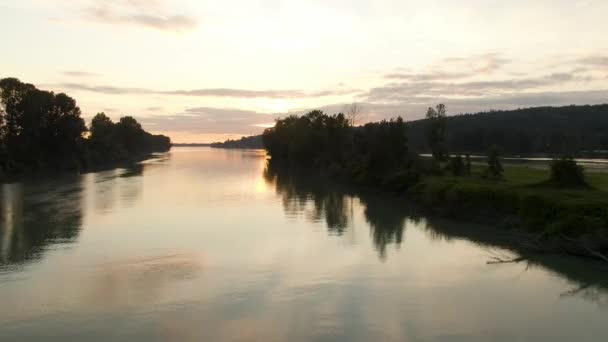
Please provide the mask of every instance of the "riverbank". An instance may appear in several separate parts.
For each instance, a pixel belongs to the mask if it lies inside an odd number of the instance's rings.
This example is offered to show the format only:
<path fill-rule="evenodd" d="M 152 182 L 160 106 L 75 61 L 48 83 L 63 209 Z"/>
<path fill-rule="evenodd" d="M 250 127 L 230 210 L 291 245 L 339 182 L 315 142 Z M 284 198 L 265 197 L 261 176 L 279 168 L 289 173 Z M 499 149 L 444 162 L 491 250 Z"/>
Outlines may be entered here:
<path fill-rule="evenodd" d="M 308 169 L 305 173 L 303 168 L 270 160 L 268 168 L 299 170 L 294 172 L 320 176 L 365 192 L 382 192 L 391 193 L 407 201 L 408 205 L 401 209 L 397 208 L 390 209 L 407 211 L 418 210 L 432 216 L 454 219 L 464 222 L 477 223 L 496 228 L 504 232 L 499 239 L 503 245 L 523 253 L 556 253 L 595 258 L 608 262 L 608 173 L 588 173 L 586 177 L 591 187 L 582 189 L 560 188 L 542 185 L 549 177 L 549 170 L 530 166 L 505 165 L 504 179 L 490 180 L 482 177 L 483 165 L 474 165 L 470 176 L 423 175 L 413 184 L 410 177 L 390 177 L 384 182 L 359 182 L 343 173 L 337 173 L 325 168 Z"/>
<path fill-rule="evenodd" d="M 506 166 L 503 180 L 489 180 L 481 177 L 482 167 L 474 167 L 470 176 L 459 177 L 447 176 L 423 176 L 418 183 L 408 188 L 405 193 L 430 210 L 443 216 L 484 222 L 513 231 L 524 245 L 536 250 L 550 252 L 560 252 L 597 258 L 607 261 L 608 247 L 608 175 L 601 173 L 588 173 L 587 178 L 590 188 L 560 188 L 543 184 L 549 177 L 549 171 L 525 166 Z"/>
<path fill-rule="evenodd" d="M 120 168 L 131 168 L 144 161 L 152 159 L 161 154 L 166 152 L 159 151 L 137 155 L 126 159 L 93 164 L 81 167 L 69 169 L 52 169 L 30 170 L 26 172 L 16 173 L 0 173 L 0 184 L 13 183 L 23 181 L 32 180 L 47 179 L 69 175 L 77 175 L 90 173 Z"/>

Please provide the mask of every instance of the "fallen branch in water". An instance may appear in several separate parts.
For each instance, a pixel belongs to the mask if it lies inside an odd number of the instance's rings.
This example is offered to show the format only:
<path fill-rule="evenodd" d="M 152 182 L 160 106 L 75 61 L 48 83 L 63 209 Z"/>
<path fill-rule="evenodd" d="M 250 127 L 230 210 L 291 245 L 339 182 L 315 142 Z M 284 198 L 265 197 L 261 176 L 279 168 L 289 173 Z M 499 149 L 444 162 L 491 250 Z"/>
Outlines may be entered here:
<path fill-rule="evenodd" d="M 511 259 L 502 259 L 497 257 L 493 257 L 492 260 L 485 262 L 488 264 L 496 264 L 513 263 L 517 263 L 527 260 L 523 257 L 519 257 Z"/>
<path fill-rule="evenodd" d="M 591 256 L 593 256 L 606 262 L 608 262 L 608 257 L 607 257 L 598 251 L 592 249 L 586 246 L 582 243 L 563 234 L 560 234 L 561 238 L 574 244 L 574 245 L 583 249 Z"/>

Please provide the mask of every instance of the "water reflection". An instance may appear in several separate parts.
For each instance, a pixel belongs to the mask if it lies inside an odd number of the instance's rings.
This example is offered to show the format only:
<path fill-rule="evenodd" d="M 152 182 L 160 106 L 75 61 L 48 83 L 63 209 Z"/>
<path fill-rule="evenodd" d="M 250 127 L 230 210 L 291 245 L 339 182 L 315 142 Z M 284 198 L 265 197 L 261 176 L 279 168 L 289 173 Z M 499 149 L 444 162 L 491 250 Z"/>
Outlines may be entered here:
<path fill-rule="evenodd" d="M 49 243 L 68 243 L 73 241 L 77 238 L 82 222 L 82 193 L 83 189 L 80 178 L 70 178 L 68 179 L 40 184 L 29 184 L 17 183 L 0 185 L 0 195 L 0 265 L 3 269 L 21 265 L 27 262 L 38 259 Z"/>
<path fill-rule="evenodd" d="M 53 180 L 30 181 L 0 185 L 0 270 L 16 270 L 25 264 L 40 259 L 47 248 L 68 245 L 77 239 L 82 226 L 85 207 L 85 192 L 91 191 L 95 208 L 102 213 L 111 211 L 116 204 L 116 188 L 120 194 L 122 205 L 129 206 L 141 197 L 143 171 L 152 164 L 137 164 L 123 169 L 117 169 L 80 176 L 63 177 Z M 92 180 L 94 186 L 87 187 L 86 180 Z"/>
<path fill-rule="evenodd" d="M 426 229 L 430 236 L 444 240 L 465 239 L 488 249 L 488 263 L 498 267 L 504 264 L 518 264 L 523 272 L 527 272 L 533 269 L 537 268 L 549 271 L 558 277 L 565 279 L 571 284 L 571 288 L 560 295 L 564 298 L 578 297 L 595 303 L 604 308 L 608 308 L 608 266 L 603 262 L 580 258 L 552 254 L 540 253 L 519 247 L 517 243 L 517 237 L 509 232 L 433 217 L 426 217 Z"/>
<path fill-rule="evenodd" d="M 306 173 L 269 162 L 264 172 L 265 180 L 274 185 L 277 193 L 281 196 L 285 212 L 289 216 L 297 216 L 301 214 L 314 222 L 324 221 L 329 234 L 341 236 L 352 226 L 355 203 L 363 206 L 365 219 L 369 226 L 373 242 L 381 260 L 386 260 L 387 246 L 392 245 L 399 248 L 403 240 L 406 219 L 417 221 L 418 217 L 411 209 L 407 202 L 402 199 L 385 194 L 379 194 L 371 192 L 355 192 L 352 188 L 344 186 L 338 186 Z"/>
<path fill-rule="evenodd" d="M 421 209 L 406 199 L 388 194 L 380 194 L 368 191 L 357 191 L 350 187 L 334 184 L 312 174 L 269 162 L 263 174 L 266 181 L 274 185 L 277 194 L 281 196 L 284 210 L 287 216 L 293 217 L 302 216 L 313 222 L 324 221 L 329 234 L 343 235 L 351 228 L 354 220 L 352 206 L 355 203 L 362 206 L 364 217 L 380 260 L 385 261 L 387 257 L 387 247 L 393 245 L 398 249 L 404 241 L 406 229 L 410 226 L 421 227 L 430 241 L 456 242 L 464 240 L 479 246 L 486 252 L 479 261 L 495 268 L 504 267 L 504 264 L 517 264 L 523 273 L 536 269 L 549 271 L 557 277 L 567 280 L 571 287 L 559 296 L 563 298 L 576 297 L 593 302 L 604 308 L 608 308 L 608 266 L 604 263 L 591 260 L 552 254 L 543 254 L 517 247 L 517 236 L 507 231 L 486 226 L 460 222 L 424 215 Z"/>

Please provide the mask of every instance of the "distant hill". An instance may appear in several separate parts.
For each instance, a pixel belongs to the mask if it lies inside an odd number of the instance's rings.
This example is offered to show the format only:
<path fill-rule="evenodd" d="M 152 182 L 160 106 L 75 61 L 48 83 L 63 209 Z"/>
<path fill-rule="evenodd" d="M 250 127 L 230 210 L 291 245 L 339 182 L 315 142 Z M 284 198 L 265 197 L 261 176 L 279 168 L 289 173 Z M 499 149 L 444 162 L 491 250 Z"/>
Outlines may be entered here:
<path fill-rule="evenodd" d="M 255 136 L 243 137 L 237 140 L 232 140 L 230 139 L 223 142 L 217 142 L 210 144 L 211 147 L 216 148 L 222 148 L 245 149 L 263 149 L 262 137 L 260 134 Z"/>
<path fill-rule="evenodd" d="M 450 153 L 485 153 L 490 146 L 496 145 L 503 154 L 520 155 L 567 153 L 578 154 L 589 152 L 608 153 L 608 104 L 600 105 L 569 106 L 563 107 L 539 107 L 505 111 L 493 111 L 474 114 L 464 114 L 447 117 L 447 137 L 448 149 Z M 425 136 L 426 125 L 427 121 L 423 120 L 408 122 L 408 135 L 410 147 L 417 152 L 424 153 L 430 151 Z"/>

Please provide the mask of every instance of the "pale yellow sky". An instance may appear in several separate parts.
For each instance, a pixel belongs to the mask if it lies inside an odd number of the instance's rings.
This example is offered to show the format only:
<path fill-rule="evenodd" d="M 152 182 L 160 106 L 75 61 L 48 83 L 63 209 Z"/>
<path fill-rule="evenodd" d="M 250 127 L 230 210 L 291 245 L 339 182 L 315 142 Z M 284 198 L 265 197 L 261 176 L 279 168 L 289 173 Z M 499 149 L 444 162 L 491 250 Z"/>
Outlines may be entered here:
<path fill-rule="evenodd" d="M 103 110 L 115 119 L 122 115 L 134 115 L 150 130 L 168 134 L 177 142 L 205 142 L 258 133 L 278 116 L 317 108 L 338 111 L 347 103 L 362 102 L 369 120 L 399 115 L 412 119 L 422 117 L 425 107 L 441 101 L 447 104 L 450 113 L 541 105 L 602 103 L 608 100 L 608 33 L 608 0 L 469 1 L 325 0 L 300 1 L 288 0 L 207 1 L 191 0 L 0 0 L 0 38 L 4 45 L 0 57 L 0 77 L 16 77 L 45 89 L 63 91 L 76 98 L 86 119 Z"/>

